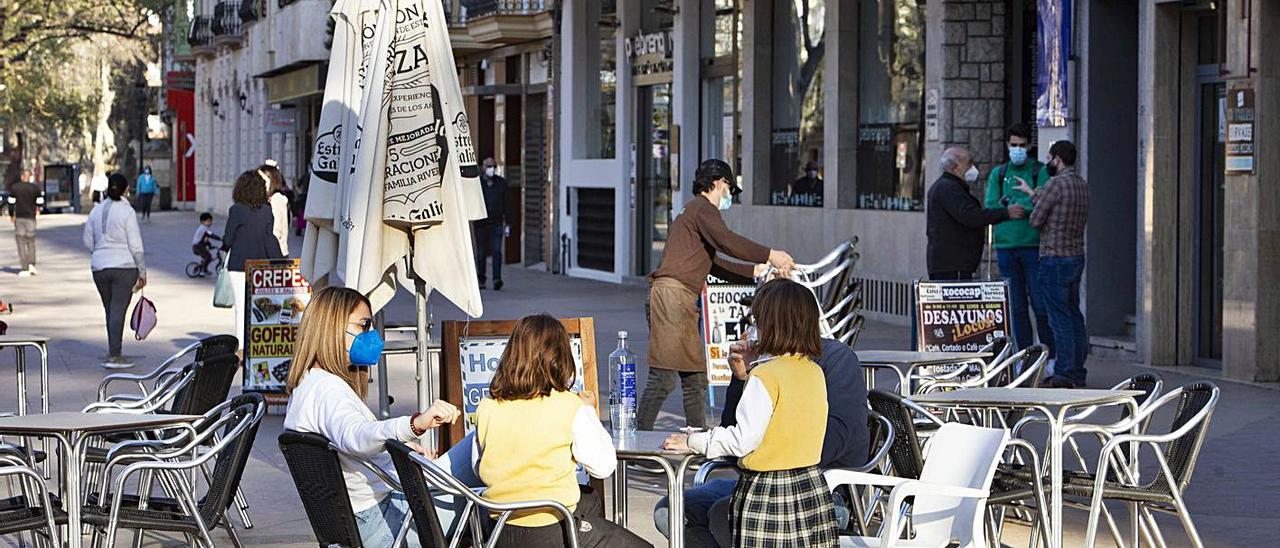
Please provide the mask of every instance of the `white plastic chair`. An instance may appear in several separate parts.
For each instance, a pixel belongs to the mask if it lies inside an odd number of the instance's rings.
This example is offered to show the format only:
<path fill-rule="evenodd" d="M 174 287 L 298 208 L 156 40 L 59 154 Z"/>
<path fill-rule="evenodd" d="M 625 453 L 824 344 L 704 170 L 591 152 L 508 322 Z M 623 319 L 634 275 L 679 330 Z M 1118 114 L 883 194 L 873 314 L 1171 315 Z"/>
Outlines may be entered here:
<path fill-rule="evenodd" d="M 984 428 L 957 423 L 948 423 L 941 426 L 928 445 L 924 466 L 919 480 L 863 473 L 846 470 L 830 470 L 823 473 L 827 483 L 833 490 L 840 485 L 874 486 L 889 490 L 888 512 L 879 537 L 840 537 L 840 547 L 940 547 L 949 545 L 975 548 L 988 546 L 983 523 L 992 480 L 1010 437 L 1006 430 Z M 905 540 L 907 511 L 904 500 L 914 496 L 914 503 L 910 506 L 911 538 Z M 936 454 L 939 458 L 927 458 Z"/>

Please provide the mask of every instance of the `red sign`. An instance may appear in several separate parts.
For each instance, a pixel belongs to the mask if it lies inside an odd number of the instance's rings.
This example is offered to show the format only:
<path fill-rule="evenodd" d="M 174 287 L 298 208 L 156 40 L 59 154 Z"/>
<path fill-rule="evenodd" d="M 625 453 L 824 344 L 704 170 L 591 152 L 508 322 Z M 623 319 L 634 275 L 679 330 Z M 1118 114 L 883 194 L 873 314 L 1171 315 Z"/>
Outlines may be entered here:
<path fill-rule="evenodd" d="M 175 113 L 172 130 L 172 137 L 174 141 L 173 161 L 174 171 L 173 202 L 194 202 L 196 197 L 195 170 L 195 91 L 170 88 L 167 93 L 169 109 Z"/>

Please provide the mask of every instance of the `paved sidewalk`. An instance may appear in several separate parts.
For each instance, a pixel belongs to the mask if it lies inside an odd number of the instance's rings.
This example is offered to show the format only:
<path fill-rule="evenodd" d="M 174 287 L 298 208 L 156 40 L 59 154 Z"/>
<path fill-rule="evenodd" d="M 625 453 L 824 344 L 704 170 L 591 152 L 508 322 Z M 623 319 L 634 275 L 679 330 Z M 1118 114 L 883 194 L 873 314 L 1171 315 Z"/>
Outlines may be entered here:
<path fill-rule="evenodd" d="M 38 277 L 18 278 L 12 224 L 0 221 L 0 298 L 15 305 L 16 313 L 1 317 L 13 330 L 53 336 L 50 361 L 54 410 L 77 410 L 95 399 L 96 385 L 106 372 L 97 365 L 106 348 L 103 315 L 80 237 L 84 215 L 52 215 L 40 217 Z M 1280 528 L 1280 470 L 1271 441 L 1280 435 L 1280 391 L 1219 381 L 1223 394 L 1187 500 L 1207 546 L 1270 546 Z M 147 341 L 134 341 L 126 329 L 125 354 L 138 356 L 138 371 L 149 370 L 165 357 L 200 337 L 233 329 L 232 311 L 211 307 L 212 279 L 187 279 L 182 270 L 191 259 L 189 241 L 197 223 L 197 213 L 160 212 L 142 227 L 150 276 L 146 293 L 158 306 L 159 325 Z M 597 323 L 597 354 L 603 360 L 613 348 L 617 330 L 627 330 L 643 363 L 649 337 L 643 314 L 645 289 L 580 280 L 509 267 L 503 292 L 485 291 L 485 319 L 512 319 L 538 311 L 560 316 L 592 316 Z M 264 421 L 243 483 L 256 527 L 240 534 L 248 546 L 315 546 L 314 540 L 275 441 L 281 430 L 282 411 L 278 410 Z M 654 529 L 649 512 L 661 489 L 648 477 L 634 473 L 637 486 L 630 496 L 631 528 L 659 546 L 666 543 Z M 392 414 L 411 414 L 415 392 L 411 359 L 397 358 L 390 363 L 392 395 L 398 398 Z M 905 328 L 872 323 L 862 337 L 858 348 L 906 348 L 909 337 Z M 1144 369 L 1130 364 L 1090 359 L 1091 386 L 1108 386 Z M 388 309 L 388 321 L 411 322 L 414 306 L 409 293 L 401 293 Z M 1068 510 L 1068 546 L 1081 545 L 1085 513 Z M 670 397 L 658 425 L 664 429 L 682 426 L 678 397 Z M 1162 515 L 1163 530 L 1171 546 L 1188 546 L 1176 520 Z M 432 304 L 435 321 L 464 318 L 457 309 L 437 297 Z M 1014 546 L 1026 545 L 1025 529 L 1010 527 L 1003 541 Z M 15 407 L 11 380 L 0 391 L 0 411 Z M 1178 372 L 1162 372 L 1170 388 L 1198 379 Z M 148 537 L 147 546 L 184 545 L 180 540 Z M 10 375 L 12 357 L 0 354 L 0 375 Z M 601 386 L 606 386 L 605 367 L 601 367 Z M 215 531 L 214 538 L 221 543 L 227 537 Z M 219 217 L 214 230 L 221 232 L 223 219 Z"/>

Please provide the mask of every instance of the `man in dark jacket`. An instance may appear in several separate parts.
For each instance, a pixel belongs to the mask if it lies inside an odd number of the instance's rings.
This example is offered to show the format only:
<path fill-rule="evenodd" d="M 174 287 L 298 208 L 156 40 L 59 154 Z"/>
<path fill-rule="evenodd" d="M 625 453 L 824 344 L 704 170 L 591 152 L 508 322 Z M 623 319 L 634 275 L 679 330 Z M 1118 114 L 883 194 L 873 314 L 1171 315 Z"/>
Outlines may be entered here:
<path fill-rule="evenodd" d="M 480 289 L 486 289 L 485 258 L 492 259 L 492 274 L 495 290 L 502 290 L 503 284 L 501 273 L 502 263 L 502 249 L 506 228 L 506 198 L 509 186 L 507 181 L 496 173 L 496 161 L 491 157 L 483 159 L 481 179 L 481 186 L 488 217 L 474 223 L 474 229 L 476 268 Z"/>
<path fill-rule="evenodd" d="M 822 354 L 817 363 L 823 372 L 827 387 L 828 413 L 819 467 L 823 469 L 856 467 L 866 464 L 870 451 L 868 421 L 867 390 L 862 368 L 854 351 L 848 345 L 825 337 L 822 341 Z M 685 492 L 686 544 L 691 547 L 731 547 L 731 527 L 728 516 L 730 498 L 736 485 L 736 479 L 716 478 Z M 721 426 L 736 425 L 736 408 L 745 388 L 749 366 L 758 358 L 742 343 L 735 343 L 731 348 L 730 363 L 734 376 L 726 392 L 725 406 L 721 418 Z M 668 536 L 668 508 L 664 498 L 655 508 L 655 523 L 661 533 Z M 838 509 L 842 521 L 849 515 Z"/>
<path fill-rule="evenodd" d="M 1011 219 L 1023 219 L 1026 215 L 1025 207 L 1015 204 L 1002 208 L 984 209 L 979 201 L 970 192 L 969 185 L 978 180 L 979 172 L 968 151 L 962 147 L 950 147 L 942 154 L 941 165 L 943 173 L 928 190 L 926 218 L 928 275 L 931 280 L 971 280 L 982 258 L 985 227 Z"/>

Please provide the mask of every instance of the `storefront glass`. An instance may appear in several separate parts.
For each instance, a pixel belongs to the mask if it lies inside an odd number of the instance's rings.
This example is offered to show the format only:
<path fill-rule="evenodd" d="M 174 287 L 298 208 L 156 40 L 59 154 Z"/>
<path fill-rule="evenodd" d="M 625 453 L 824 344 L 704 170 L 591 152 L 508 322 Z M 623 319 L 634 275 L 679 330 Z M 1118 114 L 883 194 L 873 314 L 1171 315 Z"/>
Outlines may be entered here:
<path fill-rule="evenodd" d="M 922 174 L 923 146 L 922 123 L 924 95 L 925 19 L 923 0 L 861 0 L 859 4 L 859 123 L 857 156 L 856 203 L 852 206 L 859 208 L 915 211 L 923 209 L 923 185 Z"/>
<path fill-rule="evenodd" d="M 710 38 L 703 46 L 704 68 L 702 74 L 703 81 L 702 116 L 702 157 L 722 159 L 730 164 L 736 173 L 741 173 L 741 62 L 742 18 L 738 3 L 742 0 L 717 0 L 703 27 Z"/>
<path fill-rule="evenodd" d="M 772 103 L 772 122 L 769 147 L 770 161 L 768 192 L 756 199 L 758 204 L 821 207 L 824 199 L 823 182 L 821 176 L 824 139 L 824 97 L 822 85 L 825 44 L 825 0 L 773 0 L 772 43 L 773 60 L 771 89 Z"/>
<path fill-rule="evenodd" d="M 587 30 L 588 54 L 588 71 L 597 74 L 596 78 L 587 77 L 585 99 L 591 112 L 586 125 L 586 158 L 611 159 L 616 157 L 617 77 L 617 38 L 616 31 L 618 27 L 617 0 L 596 0 L 587 2 L 589 23 Z"/>

